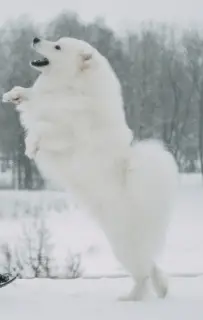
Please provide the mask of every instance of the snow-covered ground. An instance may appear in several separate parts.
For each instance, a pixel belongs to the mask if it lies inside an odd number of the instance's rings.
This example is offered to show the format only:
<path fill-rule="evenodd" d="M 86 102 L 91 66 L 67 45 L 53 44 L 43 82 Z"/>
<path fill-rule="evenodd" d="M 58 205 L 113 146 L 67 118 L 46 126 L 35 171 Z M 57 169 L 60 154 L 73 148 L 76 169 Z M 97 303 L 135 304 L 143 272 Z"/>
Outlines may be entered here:
<path fill-rule="evenodd" d="M 111 279 L 89 280 L 19 280 L 14 284 L 0 290 L 0 315 L 2 320 L 54 320 L 58 319 L 63 320 L 114 320 L 112 319 L 121 320 L 203 320 L 203 277 L 197 278 L 174 278 L 170 280 L 171 287 L 169 296 L 164 300 L 153 299 L 143 302 L 121 302 L 116 299 L 130 290 L 131 284 L 130 279 Z"/>
<path fill-rule="evenodd" d="M 203 190 L 200 176 L 191 175 L 189 176 L 182 176 L 179 194 L 167 240 L 166 249 L 160 263 L 170 274 L 170 293 L 166 300 L 162 301 L 155 299 L 146 302 L 134 303 L 123 303 L 116 300 L 118 296 L 128 292 L 131 287 L 131 279 L 119 277 L 125 273 L 114 258 L 102 232 L 85 214 L 80 212 L 79 208 L 72 207 L 64 194 L 53 192 L 20 192 L 4 191 L 0 192 L 0 245 L 7 242 L 12 246 L 20 246 L 20 239 L 22 242 L 22 225 L 30 222 L 30 217 L 41 215 L 45 219 L 47 227 L 50 232 L 56 271 L 57 275 L 64 276 L 65 263 L 68 250 L 81 253 L 84 279 L 70 280 L 19 280 L 14 284 L 0 290 L 0 315 L 3 320 L 24 319 L 28 320 L 55 319 L 94 319 L 114 319 L 163 320 L 203 320 Z"/>
<path fill-rule="evenodd" d="M 25 227 L 32 230 L 32 217 L 42 217 L 45 221 L 51 237 L 50 241 L 53 246 L 53 257 L 55 261 L 55 268 L 57 275 L 63 276 L 64 270 L 66 266 L 67 255 L 69 251 L 81 254 L 83 272 L 87 276 L 95 276 L 103 275 L 120 274 L 124 272 L 121 267 L 115 260 L 102 232 L 94 222 L 90 220 L 88 216 L 70 204 L 69 200 L 65 194 L 53 191 L 37 192 L 28 192 L 0 191 L 0 246 L 5 243 L 18 248 L 21 247 L 22 239 L 22 234 Z M 169 273 L 185 275 L 199 274 L 203 274 L 203 189 L 200 175 L 183 175 L 176 206 L 173 215 L 171 226 L 168 235 L 167 245 L 160 263 Z"/>

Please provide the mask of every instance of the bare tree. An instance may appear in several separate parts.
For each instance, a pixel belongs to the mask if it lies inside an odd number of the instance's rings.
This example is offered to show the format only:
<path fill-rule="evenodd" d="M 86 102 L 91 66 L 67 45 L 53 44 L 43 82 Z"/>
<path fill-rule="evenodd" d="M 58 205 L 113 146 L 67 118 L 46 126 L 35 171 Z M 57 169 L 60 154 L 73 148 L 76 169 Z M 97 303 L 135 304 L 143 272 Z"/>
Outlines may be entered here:
<path fill-rule="evenodd" d="M 66 260 L 66 266 L 67 264 L 66 271 L 66 277 L 70 279 L 73 279 L 81 277 L 82 273 L 81 260 L 81 254 L 79 253 L 73 253 L 69 250 Z"/>
<path fill-rule="evenodd" d="M 42 277 L 51 277 L 51 264 L 53 260 L 52 255 L 53 246 L 51 243 L 49 230 L 46 225 L 44 220 L 34 217 L 30 222 L 23 226 L 23 234 L 19 244 L 15 251 L 14 258 L 14 262 L 19 271 L 22 277 L 25 276 L 37 278 Z"/>
<path fill-rule="evenodd" d="M 193 129 L 197 130 L 198 144 L 198 149 L 200 161 L 201 171 L 203 174 L 203 58 L 202 54 L 203 50 L 203 39 L 198 32 L 194 32 L 189 33 L 184 36 L 184 45 L 186 57 L 188 63 L 187 67 L 187 71 L 193 85 L 194 91 L 194 99 L 191 107 L 196 108 L 197 112 L 194 122 Z"/>
<path fill-rule="evenodd" d="M 11 247 L 7 244 L 9 243 L 4 243 L 3 245 L 2 243 L 1 249 L 1 253 L 3 257 L 3 268 L 5 272 L 10 274 L 11 272 L 12 274 L 13 268 L 13 256 Z"/>

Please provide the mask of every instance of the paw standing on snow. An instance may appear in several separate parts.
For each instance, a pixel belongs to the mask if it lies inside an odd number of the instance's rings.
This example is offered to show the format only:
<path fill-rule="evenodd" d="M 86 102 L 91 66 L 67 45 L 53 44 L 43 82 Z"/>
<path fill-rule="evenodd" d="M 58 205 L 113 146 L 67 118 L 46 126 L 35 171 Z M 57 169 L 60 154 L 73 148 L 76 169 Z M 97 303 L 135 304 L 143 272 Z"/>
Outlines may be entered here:
<path fill-rule="evenodd" d="M 176 190 L 178 173 L 176 164 L 171 154 L 157 141 L 151 140 L 138 142 L 131 144 L 133 136 L 126 123 L 123 106 L 123 100 L 119 81 L 106 58 L 101 55 L 95 48 L 83 41 L 70 38 L 62 38 L 55 42 L 34 38 L 33 47 L 43 58 L 31 62 L 31 66 L 35 68 L 41 73 L 32 88 L 13 89 L 4 96 L 4 101 L 10 101 L 20 103 L 26 100 L 25 107 L 19 108 L 21 122 L 27 132 L 26 145 L 27 153 L 34 158 L 37 165 L 44 177 L 52 181 L 58 186 L 71 191 L 79 202 L 86 207 L 99 223 L 105 234 L 111 246 L 116 257 L 127 271 L 131 274 L 135 284 L 129 296 L 124 300 L 139 300 L 147 297 L 149 280 L 158 296 L 165 297 L 167 290 L 167 278 L 157 266 L 157 259 L 163 248 Z"/>

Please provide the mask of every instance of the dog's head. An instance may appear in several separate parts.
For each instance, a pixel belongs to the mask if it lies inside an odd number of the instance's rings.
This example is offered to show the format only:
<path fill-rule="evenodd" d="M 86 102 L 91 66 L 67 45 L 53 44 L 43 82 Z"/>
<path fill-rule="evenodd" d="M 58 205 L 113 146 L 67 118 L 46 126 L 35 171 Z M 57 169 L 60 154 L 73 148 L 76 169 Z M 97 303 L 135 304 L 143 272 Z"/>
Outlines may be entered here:
<path fill-rule="evenodd" d="M 69 75 L 75 76 L 80 72 L 84 72 L 89 69 L 97 67 L 97 61 L 100 56 L 97 50 L 87 43 L 83 41 L 72 38 L 62 38 L 55 42 L 50 41 L 37 38 L 34 38 L 32 45 L 36 52 L 37 52 L 44 57 L 39 60 L 35 60 L 31 62 L 32 66 L 37 69 L 41 72 L 51 72 Z"/>
<path fill-rule="evenodd" d="M 36 52 L 40 54 L 43 58 L 39 60 L 32 61 L 31 65 L 36 68 L 45 75 L 46 84 L 50 85 L 51 84 L 52 88 L 60 88 L 67 85 L 79 89 L 80 91 L 89 95 L 99 95 L 103 99 L 107 96 L 109 100 L 112 95 L 120 96 L 120 84 L 107 59 L 99 53 L 97 49 L 93 47 L 88 43 L 84 41 L 72 38 L 62 38 L 55 42 L 37 38 L 35 38 L 32 45 Z"/>

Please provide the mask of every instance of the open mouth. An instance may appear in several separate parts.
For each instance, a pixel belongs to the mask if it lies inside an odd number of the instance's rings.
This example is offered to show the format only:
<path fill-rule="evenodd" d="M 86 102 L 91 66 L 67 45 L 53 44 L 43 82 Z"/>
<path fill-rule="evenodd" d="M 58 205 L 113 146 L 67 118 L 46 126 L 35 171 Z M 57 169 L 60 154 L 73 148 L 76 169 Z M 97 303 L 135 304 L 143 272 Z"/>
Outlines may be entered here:
<path fill-rule="evenodd" d="M 49 65 L 49 60 L 46 58 L 42 58 L 44 59 L 35 60 L 31 61 L 31 65 L 35 67 L 43 67 Z"/>

